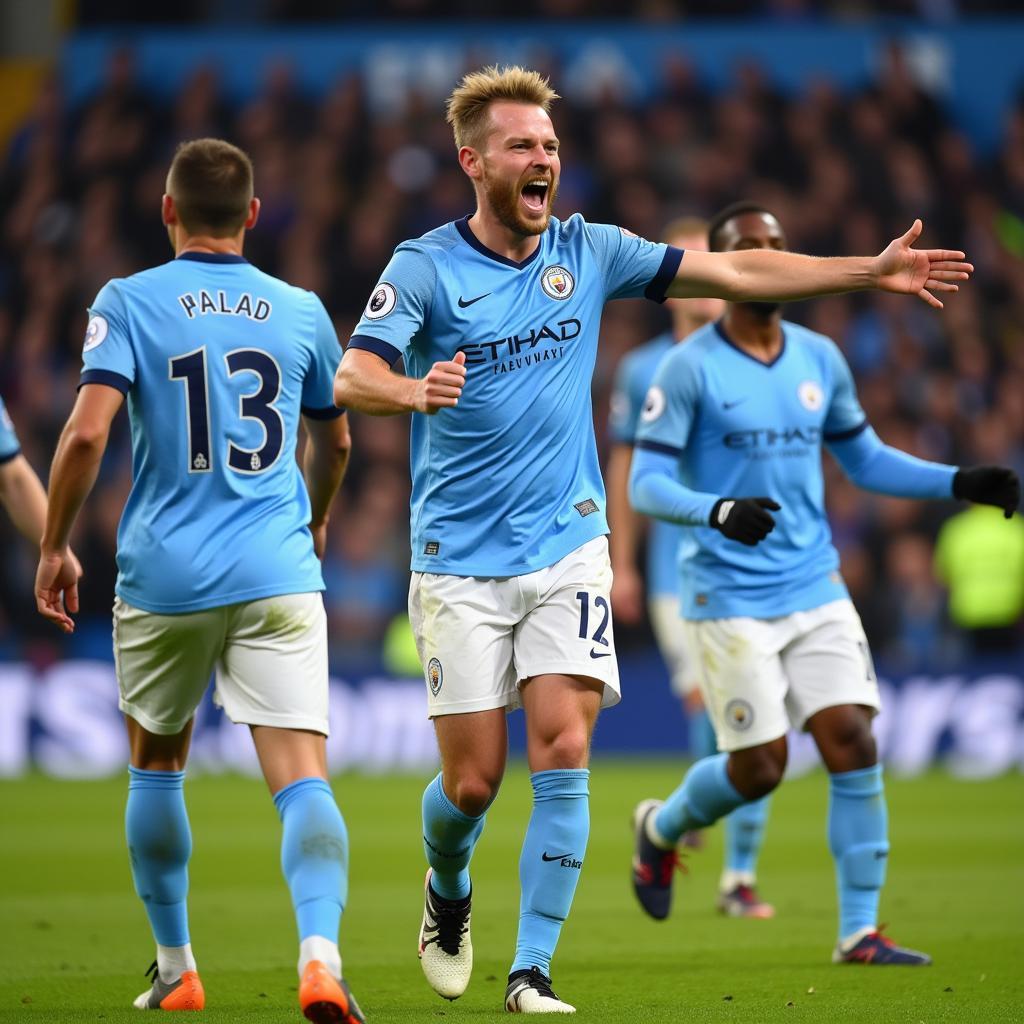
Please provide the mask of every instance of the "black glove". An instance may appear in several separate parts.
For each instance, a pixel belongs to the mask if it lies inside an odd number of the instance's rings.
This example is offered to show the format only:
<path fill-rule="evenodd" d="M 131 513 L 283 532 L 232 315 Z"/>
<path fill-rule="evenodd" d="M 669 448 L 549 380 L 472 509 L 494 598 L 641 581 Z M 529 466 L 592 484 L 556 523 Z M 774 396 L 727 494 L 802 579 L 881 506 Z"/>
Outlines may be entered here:
<path fill-rule="evenodd" d="M 987 504 L 1002 508 L 1006 519 L 1010 519 L 1020 504 L 1021 496 L 1021 485 L 1019 477 L 1012 469 L 996 466 L 979 466 L 967 468 L 961 468 L 954 474 L 952 489 L 956 498 L 982 504 Z"/>
<path fill-rule="evenodd" d="M 761 541 L 774 529 L 775 519 L 765 510 L 777 511 L 781 510 L 781 505 L 766 496 L 756 498 L 720 498 L 713 507 L 709 519 L 709 524 L 720 531 L 726 537 L 751 547 L 755 546 Z"/>

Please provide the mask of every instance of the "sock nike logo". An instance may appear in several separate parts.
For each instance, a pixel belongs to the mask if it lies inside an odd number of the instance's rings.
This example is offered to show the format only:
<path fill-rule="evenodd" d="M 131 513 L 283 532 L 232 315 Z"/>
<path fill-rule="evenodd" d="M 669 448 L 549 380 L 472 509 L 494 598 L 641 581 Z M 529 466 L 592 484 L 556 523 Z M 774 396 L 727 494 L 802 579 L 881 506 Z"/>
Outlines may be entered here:
<path fill-rule="evenodd" d="M 466 308 L 487 297 L 490 293 L 484 293 L 483 295 L 467 300 L 465 300 L 460 296 L 458 300 L 458 306 L 461 308 Z"/>
<path fill-rule="evenodd" d="M 567 858 L 572 855 L 569 853 L 562 855 L 558 855 L 550 856 L 543 852 L 542 855 L 542 860 L 546 862 L 559 861 Z"/>

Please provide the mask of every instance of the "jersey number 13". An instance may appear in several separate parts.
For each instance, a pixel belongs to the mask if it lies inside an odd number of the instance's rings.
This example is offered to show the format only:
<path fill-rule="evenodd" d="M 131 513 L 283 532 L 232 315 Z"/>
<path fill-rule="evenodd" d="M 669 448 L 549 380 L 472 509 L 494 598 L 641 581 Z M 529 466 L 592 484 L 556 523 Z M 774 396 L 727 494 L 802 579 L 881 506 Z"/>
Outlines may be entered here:
<path fill-rule="evenodd" d="M 255 374 L 259 385 L 253 392 L 239 396 L 239 418 L 259 421 L 264 431 L 264 443 L 257 449 L 243 449 L 229 440 L 227 446 L 227 465 L 235 472 L 249 474 L 263 473 L 276 462 L 282 450 L 284 435 L 284 421 L 273 404 L 280 395 L 281 373 L 277 363 L 268 353 L 257 349 L 239 349 L 225 354 L 224 359 L 227 377 L 242 373 Z M 207 356 L 205 346 L 196 350 L 169 360 L 169 378 L 184 383 L 188 429 L 188 472 L 205 474 L 213 469 Z"/>

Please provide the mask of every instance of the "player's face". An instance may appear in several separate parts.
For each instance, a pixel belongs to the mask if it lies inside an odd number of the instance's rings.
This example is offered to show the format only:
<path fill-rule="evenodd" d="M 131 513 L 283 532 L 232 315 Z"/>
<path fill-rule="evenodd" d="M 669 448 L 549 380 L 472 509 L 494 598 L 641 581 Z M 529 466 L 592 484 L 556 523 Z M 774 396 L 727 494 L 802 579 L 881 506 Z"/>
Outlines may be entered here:
<path fill-rule="evenodd" d="M 724 251 L 735 251 L 749 249 L 764 249 L 787 250 L 787 244 L 785 235 L 777 219 L 771 213 L 755 212 L 740 214 L 726 222 L 719 230 L 719 237 Z M 749 308 L 766 314 L 776 312 L 782 304 L 778 302 L 754 302 L 744 304 Z"/>
<path fill-rule="evenodd" d="M 541 107 L 511 102 L 496 102 L 490 106 L 491 128 L 486 147 L 480 155 L 482 195 L 500 222 L 508 229 L 522 235 L 541 235 L 547 228 L 557 191 L 560 171 L 559 144 L 549 116 Z"/>
<path fill-rule="evenodd" d="M 692 323 L 693 330 L 721 317 L 724 311 L 725 303 L 721 299 L 709 297 L 699 297 L 683 299 L 668 299 L 666 305 L 673 310 L 680 309 Z M 684 250 L 688 250 L 707 251 L 707 240 L 704 234 L 695 234 L 691 235 L 680 235 L 665 239 L 671 245 Z"/>

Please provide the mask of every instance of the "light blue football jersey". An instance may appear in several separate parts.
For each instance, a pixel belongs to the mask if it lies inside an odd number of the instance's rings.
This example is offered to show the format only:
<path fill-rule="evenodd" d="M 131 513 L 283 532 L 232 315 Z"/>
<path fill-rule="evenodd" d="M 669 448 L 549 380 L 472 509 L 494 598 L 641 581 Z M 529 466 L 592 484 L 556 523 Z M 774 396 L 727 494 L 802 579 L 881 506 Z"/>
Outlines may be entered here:
<path fill-rule="evenodd" d="M 458 405 L 432 416 L 413 415 L 411 443 L 411 537 L 413 570 L 484 578 L 520 575 L 551 565 L 587 541 L 606 533 L 605 494 L 597 456 L 590 391 L 603 305 L 610 299 L 645 296 L 661 302 L 678 268 L 683 251 L 647 241 L 614 226 L 589 224 L 578 214 L 562 223 L 553 217 L 533 255 L 518 263 L 492 252 L 476 239 L 465 217 L 400 245 L 386 268 L 349 345 L 376 353 L 392 364 L 403 355 L 408 375 L 422 378 L 437 360 L 450 360 L 459 350 L 466 354 L 467 381 Z"/>
<path fill-rule="evenodd" d="M 646 342 L 627 354 L 620 362 L 617 370 L 611 402 L 609 421 L 609 433 L 614 443 L 634 445 L 645 398 L 662 359 L 677 341 L 671 332 L 666 332 Z M 682 525 L 655 518 L 651 522 L 648 536 L 646 581 L 649 597 L 676 596 L 679 586 L 676 556 L 685 529 Z"/>
<path fill-rule="evenodd" d="M 112 385 L 127 396 L 133 444 L 133 483 L 118 530 L 118 595 L 127 603 L 155 613 L 181 613 L 277 595 L 323 590 L 323 580 L 308 528 L 311 506 L 295 455 L 299 415 L 330 419 L 342 413 L 333 404 L 333 379 L 341 354 L 335 331 L 318 297 L 259 271 L 240 256 L 188 252 L 166 264 L 105 285 L 90 309 L 81 382 Z"/>
<path fill-rule="evenodd" d="M 708 526 L 685 527 L 678 559 L 683 617 L 693 619 L 745 616 L 771 618 L 810 608 L 847 596 L 824 508 L 824 489 L 821 459 L 821 444 L 850 437 L 868 426 L 847 363 L 831 339 L 784 320 L 782 351 L 771 364 L 762 363 L 732 344 L 719 323 L 704 326 L 663 358 L 641 416 L 637 446 L 677 456 L 680 482 L 695 491 L 727 497 L 772 497 L 781 504 L 774 531 L 756 547 L 746 547 Z"/>
<path fill-rule="evenodd" d="M 20 445 L 12 421 L 1 398 L 0 400 L 0 463 L 6 462 L 12 459 L 20 453 Z"/>

